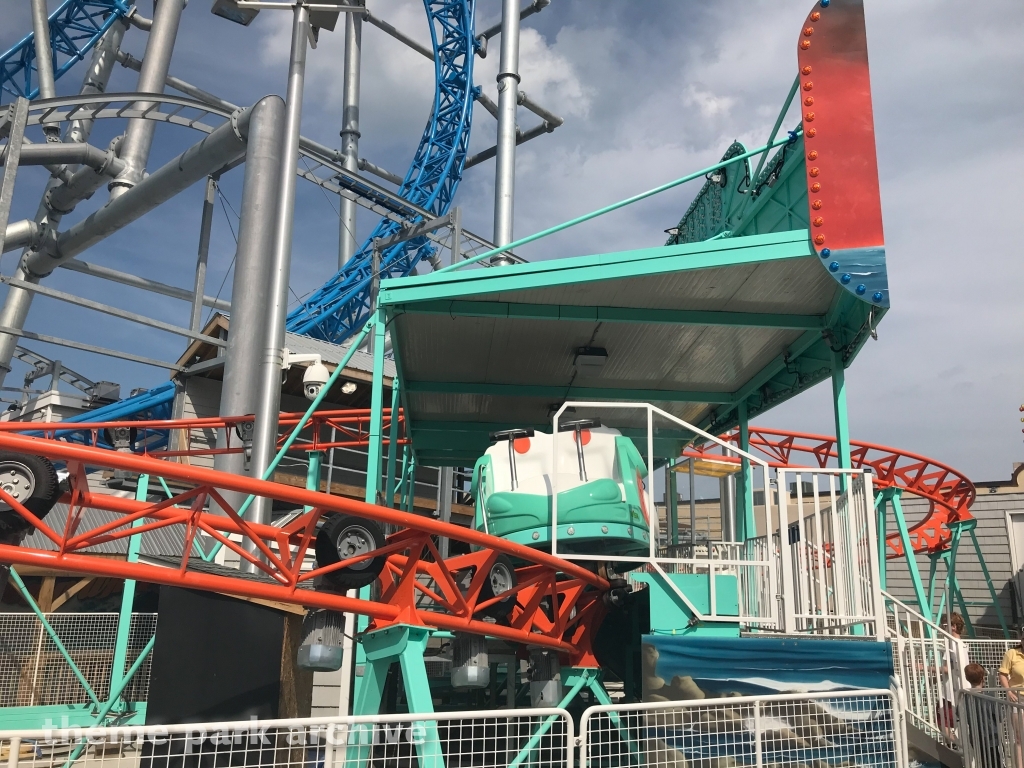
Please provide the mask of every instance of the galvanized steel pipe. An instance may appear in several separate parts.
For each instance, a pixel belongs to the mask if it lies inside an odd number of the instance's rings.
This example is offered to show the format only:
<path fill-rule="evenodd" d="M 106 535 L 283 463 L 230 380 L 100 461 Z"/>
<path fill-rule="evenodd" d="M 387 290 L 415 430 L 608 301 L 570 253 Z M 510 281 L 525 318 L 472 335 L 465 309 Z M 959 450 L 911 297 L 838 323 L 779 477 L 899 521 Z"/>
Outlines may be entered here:
<path fill-rule="evenodd" d="M 520 12 L 517 0 L 503 0 L 499 72 L 497 76 L 498 92 L 498 119 L 493 242 L 498 246 L 508 245 L 513 239 L 514 187 L 515 177 L 515 158 L 517 138 L 516 114 L 518 101 L 519 28 Z"/>
<path fill-rule="evenodd" d="M 145 93 L 163 93 L 184 4 L 184 0 L 160 0 L 154 10 L 154 16 L 136 90 Z M 110 200 L 114 201 L 142 180 L 145 170 L 156 127 L 155 121 L 137 118 L 129 122 L 120 156 L 126 163 L 126 169 L 110 184 Z M 139 104 L 144 110 L 148 104 Z"/>
<path fill-rule="evenodd" d="M 264 308 L 265 321 L 262 327 L 263 349 L 258 379 L 259 385 L 254 434 L 251 471 L 257 478 L 261 476 L 275 456 L 280 399 L 280 386 L 285 327 L 288 299 L 297 166 L 300 143 L 301 114 L 309 27 L 309 11 L 304 5 L 296 5 L 294 11 L 287 95 L 287 101 L 274 246 L 267 303 Z M 255 500 L 250 518 L 255 522 L 271 522 L 271 501 L 261 497 Z"/>

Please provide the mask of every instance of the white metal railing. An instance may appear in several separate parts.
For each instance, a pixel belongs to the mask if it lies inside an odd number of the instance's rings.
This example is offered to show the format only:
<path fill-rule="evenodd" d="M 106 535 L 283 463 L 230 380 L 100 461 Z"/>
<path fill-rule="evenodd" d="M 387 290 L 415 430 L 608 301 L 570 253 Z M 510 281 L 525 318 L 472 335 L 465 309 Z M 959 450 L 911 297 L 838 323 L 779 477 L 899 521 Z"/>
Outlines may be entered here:
<path fill-rule="evenodd" d="M 34 613 L 0 613 L 0 707 L 88 704 L 91 699 L 65 658 Z M 48 622 L 87 682 L 101 701 L 109 696 L 111 670 L 116 642 L 118 613 L 69 613 L 44 613 Z M 132 617 L 128 636 L 125 671 L 132 665 L 155 632 L 157 617 L 156 613 L 134 613 Z M 127 701 L 145 701 L 148 695 L 151 655 L 141 666 L 123 694 Z"/>
<path fill-rule="evenodd" d="M 659 515 L 649 515 L 648 555 L 566 552 L 560 548 L 558 518 L 558 451 L 552 451 L 550 470 L 552 501 L 551 537 L 553 554 L 569 559 L 627 563 L 634 569 L 638 561 L 701 622 L 739 622 L 742 626 L 793 633 L 872 636 L 884 640 L 885 609 L 881 598 L 877 538 L 870 473 L 857 469 L 778 469 L 773 471 L 768 462 L 647 403 L 567 402 L 552 416 L 552 434 L 557 434 L 561 416 L 570 408 L 574 419 L 595 417 L 610 411 L 619 419 L 639 413 L 646 425 L 646 466 L 654 467 L 654 434 L 690 434 L 721 449 L 723 459 L 748 463 L 751 486 L 759 489 L 761 503 L 754 506 L 756 535 L 748 530 L 746 542 L 702 542 L 701 546 L 657 548 L 661 537 Z M 701 611 L 671 576 L 677 574 L 694 574 L 707 578 L 706 607 Z M 738 609 L 719 610 L 719 575 L 735 577 L 726 589 L 736 589 Z M 648 510 L 655 510 L 652 485 L 648 480 L 642 491 Z M 791 480 L 795 484 L 792 500 L 787 492 Z"/>
<path fill-rule="evenodd" d="M 1024 704 L 1017 692 L 1010 700 L 1006 689 L 972 689 L 963 693 L 958 706 L 958 725 L 965 768 L 1002 768 L 1012 766 L 1016 768 L 1024 764 Z"/>
<path fill-rule="evenodd" d="M 634 554 L 612 554 L 588 555 L 566 552 L 560 549 L 558 522 L 557 451 L 553 451 L 551 460 L 552 496 L 552 517 L 551 524 L 552 552 L 567 559 L 630 563 L 633 568 L 639 559 L 646 562 L 645 570 L 658 576 L 667 589 L 671 590 L 695 617 L 704 622 L 742 622 L 745 626 L 781 629 L 777 586 L 780 558 L 763 547 L 740 545 L 730 542 L 705 542 L 699 551 L 690 551 L 688 556 L 659 557 L 658 542 L 662 539 L 658 514 L 649 514 L 648 557 L 638 557 Z M 647 433 L 645 462 L 649 468 L 654 466 L 654 443 L 655 421 L 680 433 L 691 433 L 720 447 L 723 456 L 749 461 L 751 481 L 767 489 L 771 483 L 771 470 L 767 462 L 650 404 L 642 403 L 566 402 L 552 417 L 552 434 L 557 434 L 561 416 L 569 408 L 575 409 L 574 418 L 581 418 L 585 412 L 597 415 L 610 411 L 620 415 L 630 411 L 642 413 Z M 669 575 L 681 573 L 705 575 L 708 581 L 708 608 L 701 611 Z M 720 575 L 735 575 L 739 594 L 740 615 L 719 613 L 717 593 Z M 757 526 L 762 530 L 771 530 L 773 516 L 770 493 L 758 517 Z M 647 510 L 656 510 L 650 476 L 642 489 Z"/>
<path fill-rule="evenodd" d="M 847 635 L 853 627 L 880 640 L 884 639 L 884 608 L 881 597 L 876 527 L 870 473 L 831 469 L 780 469 L 776 470 L 779 490 L 779 532 L 785 532 L 788 552 L 782 563 L 783 579 L 791 587 L 782 591 L 788 625 L 799 631 Z"/>
<path fill-rule="evenodd" d="M 642 765 L 677 768 L 692 766 L 847 765 L 870 765 L 876 768 L 904 768 L 908 765 L 904 721 L 893 691 L 884 689 L 807 694 L 790 694 L 590 707 L 583 713 L 580 726 L 580 768 L 615 768 Z"/>
<path fill-rule="evenodd" d="M 377 765 L 400 768 L 574 768 L 574 723 L 567 711 L 556 709 L 526 709 L 428 714 L 314 718 L 107 728 L 21 731 L 0 731 L 0 753 L 9 768 L 120 768 L 142 764 L 183 765 L 258 766 L 262 768 L 369 768 Z"/>
<path fill-rule="evenodd" d="M 913 609 L 884 592 L 887 613 L 886 630 L 892 646 L 895 673 L 901 684 L 909 723 L 924 731 L 935 740 L 951 746 L 955 743 L 954 705 L 961 690 L 961 670 L 967 663 L 967 652 L 954 637 Z"/>

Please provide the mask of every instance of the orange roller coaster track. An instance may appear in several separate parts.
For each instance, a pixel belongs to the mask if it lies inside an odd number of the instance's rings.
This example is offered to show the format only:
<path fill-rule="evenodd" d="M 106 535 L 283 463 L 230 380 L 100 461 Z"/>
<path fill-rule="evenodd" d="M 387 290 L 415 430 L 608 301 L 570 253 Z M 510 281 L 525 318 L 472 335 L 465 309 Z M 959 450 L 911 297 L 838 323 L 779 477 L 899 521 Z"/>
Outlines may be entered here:
<path fill-rule="evenodd" d="M 0 487 L 0 499 L 50 541 L 52 550 L 0 544 L 0 562 L 38 566 L 90 575 L 130 579 L 364 615 L 372 619 L 371 629 L 399 623 L 480 634 L 561 651 L 576 665 L 592 666 L 591 639 L 606 611 L 603 597 L 611 585 L 595 573 L 540 551 L 440 521 L 358 501 L 157 458 L 38 437 L 29 437 L 0 430 L 0 450 L 43 456 L 68 468 L 70 489 L 62 499 L 70 508 L 62 531 L 51 528 Z M 320 517 L 331 513 L 351 515 L 398 527 L 382 547 L 330 565 L 303 570 L 303 562 L 311 550 Z M 99 544 L 170 526 L 183 527 L 185 550 L 171 567 L 90 556 L 89 550 Z M 158 503 L 128 499 L 91 489 L 86 467 L 152 475 L 184 490 Z M 379 600 L 351 599 L 341 593 L 313 588 L 317 577 L 378 557 L 386 557 Z M 303 512 L 280 527 L 245 521 L 226 499 L 237 493 L 261 496 Z M 252 565 L 258 574 L 233 574 L 190 555 L 200 534 Z M 500 555 L 512 557 L 518 584 L 498 597 L 484 597 L 490 568 Z M 440 536 L 470 544 L 471 553 L 442 559 L 435 543 Z M 489 607 L 515 596 L 508 615 L 494 622 L 485 619 Z M 91 508 L 116 514 L 84 531 L 84 511 Z M 196 427 L 194 423 L 174 422 L 174 428 Z M 101 426 L 84 424 L 74 428 L 88 431 Z M 120 422 L 113 426 L 138 426 L 133 422 Z M 223 515 L 207 511 L 212 507 L 225 511 Z M 168 422 L 149 425 L 167 429 Z"/>
<path fill-rule="evenodd" d="M 897 488 L 929 501 L 929 512 L 908 530 L 914 553 L 933 553 L 948 550 L 952 535 L 949 524 L 973 519 L 970 509 L 976 497 L 975 486 L 966 476 L 945 464 L 914 453 L 880 445 L 851 440 L 851 461 L 854 468 L 870 468 L 874 474 L 875 489 Z M 750 450 L 764 454 L 772 467 L 823 467 L 838 459 L 835 437 L 754 427 L 749 427 Z M 720 462 L 724 457 L 712 453 L 713 446 L 705 444 L 683 452 L 686 457 L 712 458 Z M 886 538 L 889 559 L 904 556 L 904 549 L 897 533 Z M 740 432 L 734 430 L 720 438 L 738 445 Z"/>

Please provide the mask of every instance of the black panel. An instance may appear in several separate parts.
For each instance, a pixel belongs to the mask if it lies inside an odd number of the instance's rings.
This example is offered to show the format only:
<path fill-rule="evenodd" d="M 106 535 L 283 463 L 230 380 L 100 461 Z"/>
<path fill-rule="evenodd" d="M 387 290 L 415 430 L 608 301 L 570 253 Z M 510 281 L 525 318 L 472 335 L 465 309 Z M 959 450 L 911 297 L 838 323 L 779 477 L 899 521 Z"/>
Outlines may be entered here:
<path fill-rule="evenodd" d="M 212 593 L 164 586 L 160 588 L 159 614 L 146 719 L 147 724 L 160 724 L 200 722 L 277 718 L 280 690 L 280 671 L 284 624 L 283 614 L 270 608 Z"/>

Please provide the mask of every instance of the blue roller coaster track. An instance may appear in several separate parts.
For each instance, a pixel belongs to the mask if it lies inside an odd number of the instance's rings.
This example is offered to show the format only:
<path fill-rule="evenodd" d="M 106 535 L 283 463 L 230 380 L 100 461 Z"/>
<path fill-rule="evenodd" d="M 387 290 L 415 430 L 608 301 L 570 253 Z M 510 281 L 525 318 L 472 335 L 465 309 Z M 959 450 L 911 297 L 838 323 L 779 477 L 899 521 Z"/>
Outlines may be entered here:
<path fill-rule="evenodd" d="M 447 214 L 462 176 L 468 148 L 475 91 L 473 84 L 475 0 L 424 0 L 434 54 L 436 87 L 431 115 L 399 192 L 403 197 L 438 217 Z M 288 315 L 287 330 L 340 344 L 366 321 L 370 311 L 370 292 L 372 280 L 372 240 L 396 234 L 403 225 L 383 218 L 352 260 Z M 128 14 L 133 6 L 123 0 L 66 0 L 49 18 L 55 77 L 60 77 L 86 55 L 112 23 Z M 145 393 L 78 416 L 71 421 L 120 420 L 137 414 L 152 418 L 168 417 L 175 390 L 170 382 Z M 39 88 L 33 85 L 35 69 L 34 37 L 31 33 L 0 57 L 0 88 L 13 96 L 37 97 Z M 419 262 L 434 254 L 434 246 L 424 237 L 397 245 L 381 255 L 380 278 L 408 276 Z"/>
<path fill-rule="evenodd" d="M 49 18 L 50 44 L 53 57 L 54 78 L 59 78 L 85 57 L 94 45 L 113 23 L 128 14 L 134 4 L 120 0 L 66 0 Z M 0 57 L 0 90 L 16 97 L 36 98 L 39 92 L 36 80 L 36 59 L 34 35 L 30 33 Z"/>
<path fill-rule="evenodd" d="M 474 91 L 472 73 L 475 49 L 473 0 L 424 0 L 435 54 L 436 89 L 432 115 L 399 192 L 403 197 L 441 217 L 448 212 L 462 173 L 469 141 Z M 336 343 L 342 342 L 362 326 L 370 313 L 370 289 L 373 279 L 371 257 L 373 238 L 386 238 L 398 232 L 402 224 L 383 218 L 350 262 L 288 315 L 287 330 Z M 425 237 L 392 247 L 381 255 L 380 274 L 381 279 L 409 275 L 418 263 L 433 254 L 434 248 Z"/>

